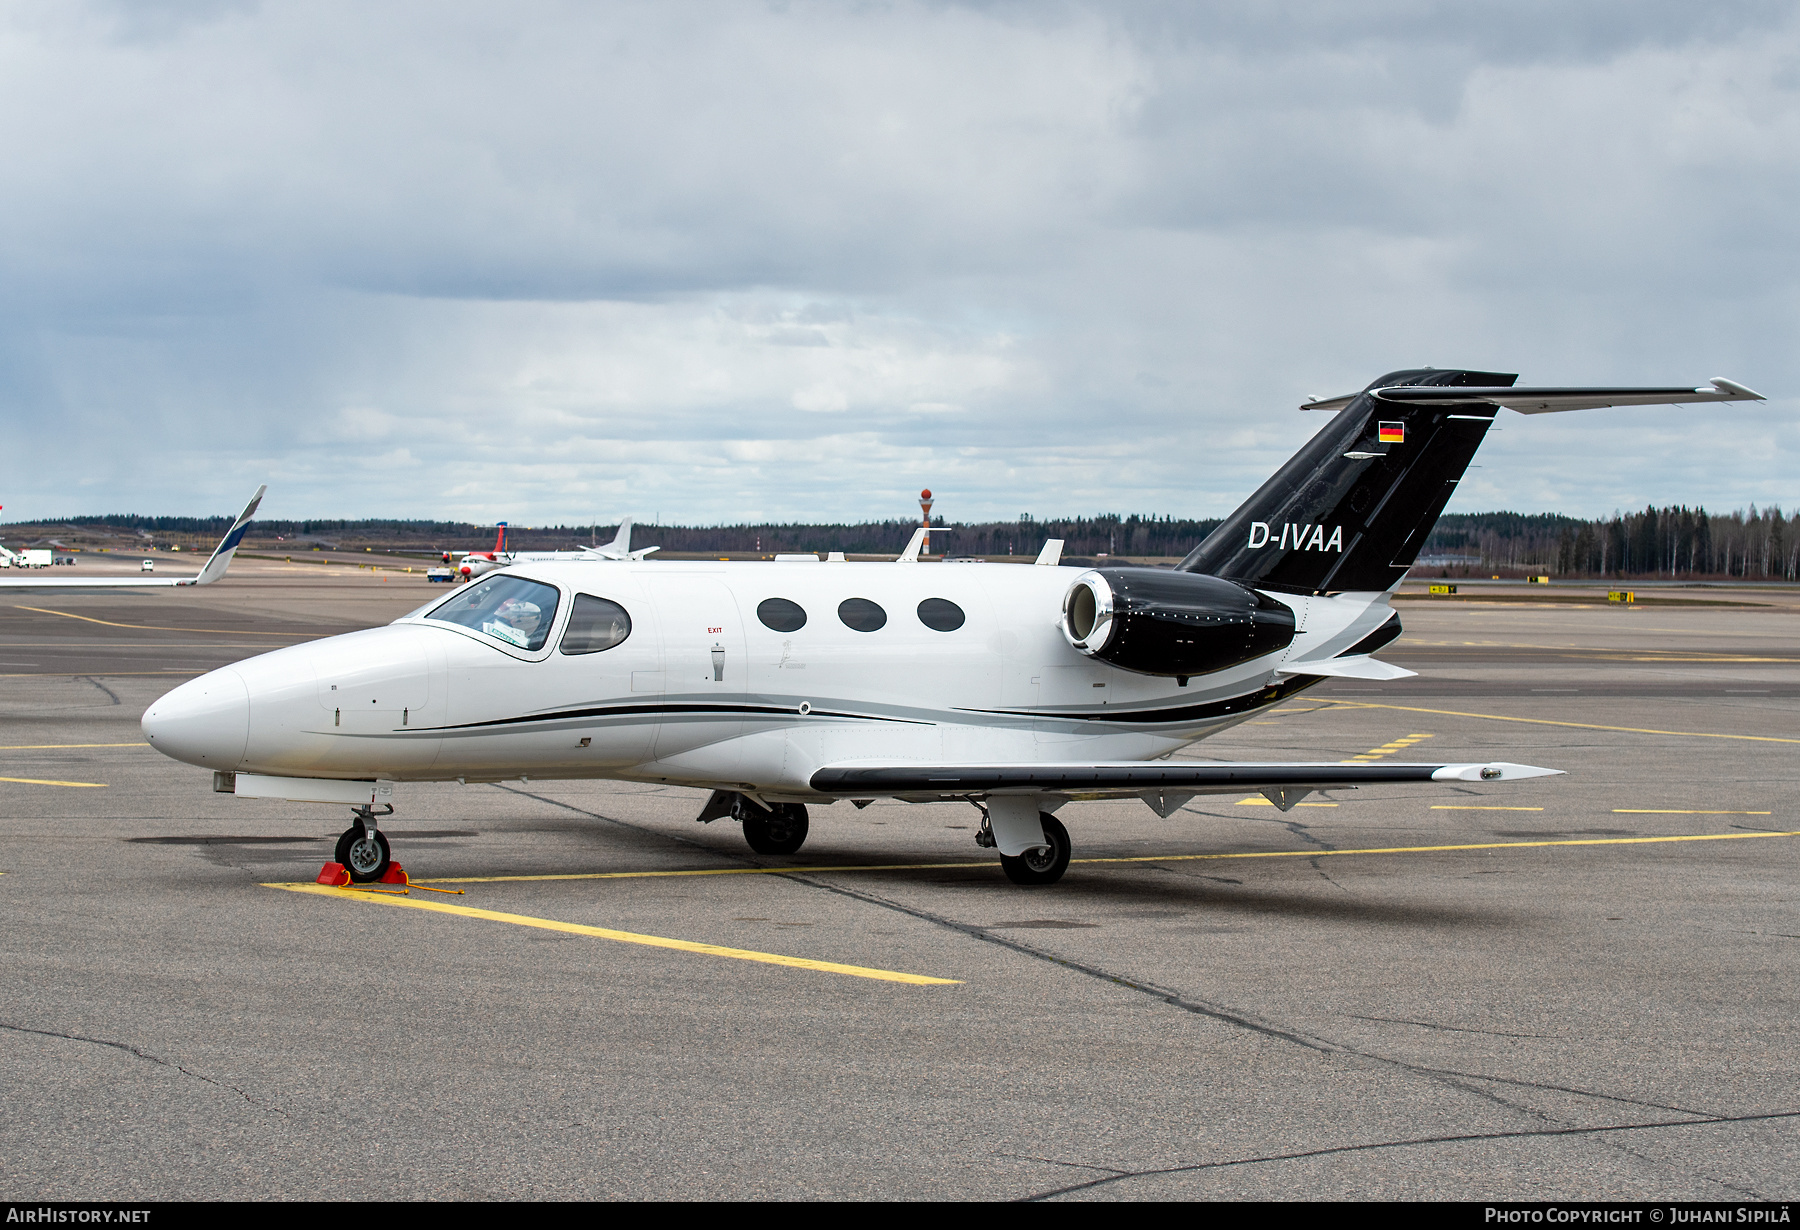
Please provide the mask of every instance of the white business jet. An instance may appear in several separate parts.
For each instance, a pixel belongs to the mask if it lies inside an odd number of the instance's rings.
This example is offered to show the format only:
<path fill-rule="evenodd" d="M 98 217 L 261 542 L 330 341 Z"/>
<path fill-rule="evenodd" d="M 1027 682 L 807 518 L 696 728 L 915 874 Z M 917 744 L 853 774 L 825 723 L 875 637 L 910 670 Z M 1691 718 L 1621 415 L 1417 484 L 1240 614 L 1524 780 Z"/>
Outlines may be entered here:
<path fill-rule="evenodd" d="M 504 551 L 506 523 L 499 523 L 495 550 L 468 554 L 457 563 L 457 572 L 466 580 L 472 580 L 500 568 L 520 563 L 540 563 L 564 561 L 600 562 L 605 561 L 641 560 L 661 549 L 657 545 L 632 551 L 630 544 L 633 521 L 627 517 L 622 522 L 612 542 L 571 551 Z"/>
<path fill-rule="evenodd" d="M 633 550 L 630 545 L 633 523 L 629 517 L 622 521 L 612 542 L 569 551 L 514 552 L 510 557 L 511 563 L 578 561 L 586 562 L 642 560 L 661 549 L 655 546 Z"/>
<path fill-rule="evenodd" d="M 1515 389 L 1511 374 L 1425 369 L 1390 373 L 1357 394 L 1306 403 L 1338 414 L 1174 570 L 1126 566 L 1061 568 L 1048 545 L 1037 566 L 965 568 L 898 563 L 625 563 L 600 569 L 569 562 L 517 563 L 382 627 L 279 650 L 208 673 L 154 702 L 141 723 L 150 743 L 171 757 L 214 770 L 214 789 L 243 796 L 352 804 L 355 815 L 336 852 L 357 881 L 377 880 L 389 867 L 389 845 L 376 824 L 412 782 L 608 778 L 698 787 L 712 792 L 697 819 L 735 818 L 759 854 L 795 854 L 808 834 L 810 807 L 846 800 L 970 801 L 983 812 L 977 843 L 996 848 L 1005 874 L 1019 885 L 1056 882 L 1070 861 L 1070 837 L 1056 814 L 1074 799 L 1137 797 L 1166 817 L 1198 794 L 1260 792 L 1285 811 L 1311 791 L 1380 783 L 1496 783 L 1558 772 L 1514 763 L 1259 763 L 1171 760 L 1170 755 L 1332 676 L 1385 681 L 1412 674 L 1371 655 L 1401 633 L 1389 601 L 1501 406 L 1529 413 L 1600 406 L 1760 399 L 1722 379 L 1700 389 Z"/>
<path fill-rule="evenodd" d="M 42 577 L 30 575 L 19 578 L 0 576 L 0 588 L 76 588 L 80 589 L 178 587 L 211 584 L 223 577 L 266 491 L 266 484 L 258 488 L 199 573 L 191 576 L 162 576 L 140 575 L 104 577 Z"/>

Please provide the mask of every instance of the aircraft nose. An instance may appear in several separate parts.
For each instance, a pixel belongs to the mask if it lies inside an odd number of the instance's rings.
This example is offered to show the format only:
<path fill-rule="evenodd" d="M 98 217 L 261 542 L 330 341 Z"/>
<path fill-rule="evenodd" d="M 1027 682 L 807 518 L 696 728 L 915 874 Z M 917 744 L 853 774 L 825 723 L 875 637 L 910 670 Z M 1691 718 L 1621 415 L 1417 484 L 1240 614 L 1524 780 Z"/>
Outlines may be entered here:
<path fill-rule="evenodd" d="M 231 770 L 244 759 L 249 731 L 249 696 L 244 679 L 233 669 L 223 668 L 181 685 L 151 704 L 140 725 L 150 744 L 164 754 L 183 762 L 214 769 Z"/>

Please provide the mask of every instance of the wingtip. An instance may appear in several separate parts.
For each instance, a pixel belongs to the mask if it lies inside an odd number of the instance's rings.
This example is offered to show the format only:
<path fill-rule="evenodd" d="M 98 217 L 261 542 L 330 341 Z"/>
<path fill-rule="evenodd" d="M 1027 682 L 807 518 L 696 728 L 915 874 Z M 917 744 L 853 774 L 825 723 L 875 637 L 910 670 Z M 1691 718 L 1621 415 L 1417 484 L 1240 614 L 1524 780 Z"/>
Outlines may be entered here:
<path fill-rule="evenodd" d="M 1764 396 L 1737 382 L 1721 377 L 1712 377 L 1710 383 L 1714 388 L 1730 395 L 1735 399 L 1749 399 L 1761 401 L 1768 400 Z"/>
<path fill-rule="evenodd" d="M 1564 775 L 1566 771 L 1506 762 L 1487 762 L 1445 765 L 1433 772 L 1431 779 L 1441 781 L 1464 781 L 1479 782 L 1520 780 L 1555 775 Z"/>

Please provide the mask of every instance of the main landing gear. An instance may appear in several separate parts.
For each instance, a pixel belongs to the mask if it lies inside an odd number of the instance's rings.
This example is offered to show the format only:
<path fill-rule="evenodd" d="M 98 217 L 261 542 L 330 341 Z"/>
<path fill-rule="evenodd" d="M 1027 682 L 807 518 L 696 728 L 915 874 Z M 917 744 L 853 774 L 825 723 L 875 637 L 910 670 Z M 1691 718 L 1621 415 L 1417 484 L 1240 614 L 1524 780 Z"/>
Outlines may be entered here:
<path fill-rule="evenodd" d="M 353 882 L 366 883 L 378 881 L 388 870 L 391 860 L 389 842 L 376 826 L 376 813 L 372 807 L 354 808 L 356 819 L 352 826 L 341 835 L 336 843 L 334 860 L 347 869 Z M 388 806 L 381 815 L 391 815 L 394 809 Z"/>
<path fill-rule="evenodd" d="M 993 798 L 983 812 L 983 822 L 974 840 L 984 848 L 1001 847 L 1000 859 L 1003 872 L 1012 883 L 1024 886 L 1052 885 L 1061 879 L 1071 861 L 1072 845 L 1066 829 L 1050 812 L 1036 811 L 1036 825 L 1032 824 L 1033 807 L 1015 799 Z M 1002 825 L 1002 833 L 995 833 L 995 823 Z M 1008 846 L 1016 851 L 1012 854 L 1005 853 Z"/>
<path fill-rule="evenodd" d="M 1030 850 L 1016 857 L 1001 856 L 1002 869 L 1009 880 L 1016 884 L 1030 886 L 1053 884 L 1061 879 L 1070 862 L 1072 847 L 1066 828 L 1050 813 L 1039 813 L 1045 839 L 1051 844 Z"/>
<path fill-rule="evenodd" d="M 805 805 L 789 803 L 774 803 L 767 811 L 740 794 L 733 810 L 733 816 L 741 821 L 745 838 L 752 850 L 762 855 L 792 855 L 800 850 L 809 833 L 809 817 Z"/>
<path fill-rule="evenodd" d="M 790 855 L 798 852 L 806 840 L 809 830 L 808 812 L 804 805 L 789 803 L 775 803 L 766 807 L 737 792 L 715 790 L 696 820 L 701 823 L 708 823 L 728 815 L 742 824 L 746 841 L 755 852 L 766 855 Z"/>

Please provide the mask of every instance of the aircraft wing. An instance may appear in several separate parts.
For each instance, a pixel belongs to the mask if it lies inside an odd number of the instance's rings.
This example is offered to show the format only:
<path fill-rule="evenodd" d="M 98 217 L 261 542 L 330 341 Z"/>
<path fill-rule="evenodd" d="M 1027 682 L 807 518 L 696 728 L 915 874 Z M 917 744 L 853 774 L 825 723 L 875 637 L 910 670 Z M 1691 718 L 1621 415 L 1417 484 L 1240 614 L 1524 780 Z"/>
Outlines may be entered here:
<path fill-rule="evenodd" d="M 1141 796 L 1162 812 L 1154 797 L 1189 798 L 1196 794 L 1262 792 L 1284 810 L 1312 791 L 1368 785 L 1437 781 L 1480 782 L 1518 780 L 1559 774 L 1563 771 L 1505 762 L 1460 762 L 1349 764 L 1340 762 L 1278 763 L 1194 761 L 954 764 L 862 760 L 822 766 L 809 779 L 813 790 L 841 797 L 952 797 L 1035 794 L 1105 797 Z"/>
<path fill-rule="evenodd" d="M 112 588 L 179 587 L 210 584 L 224 575 L 266 491 L 266 484 L 259 487 L 219 544 L 199 574 L 191 576 L 123 576 L 78 578 L 61 575 L 53 577 L 22 576 L 16 577 L 0 575 L 0 588 L 40 589 L 45 588 Z"/>
<path fill-rule="evenodd" d="M 1305 675 L 1387 681 L 1416 676 L 1418 672 L 1405 669 L 1389 662 L 1361 654 L 1311 661 L 1304 660 L 1285 663 L 1277 669 L 1281 676 L 1298 676 Z"/>

